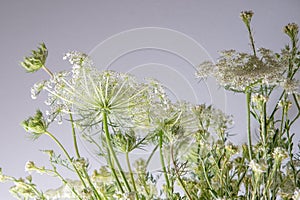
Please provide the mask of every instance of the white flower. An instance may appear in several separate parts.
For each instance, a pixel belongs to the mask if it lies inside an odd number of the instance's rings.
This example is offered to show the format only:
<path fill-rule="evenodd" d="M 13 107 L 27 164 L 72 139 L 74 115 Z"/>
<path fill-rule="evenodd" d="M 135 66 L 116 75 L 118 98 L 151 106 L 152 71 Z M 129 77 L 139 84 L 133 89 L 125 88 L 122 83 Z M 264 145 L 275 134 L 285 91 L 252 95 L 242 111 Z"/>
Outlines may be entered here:
<path fill-rule="evenodd" d="M 285 91 L 289 94 L 294 94 L 299 93 L 300 80 L 299 82 L 299 80 L 291 79 L 293 80 L 287 79 L 284 80 L 284 81 L 280 83 L 280 84 Z"/>
<path fill-rule="evenodd" d="M 132 76 L 125 74 L 112 71 L 99 71 L 95 68 L 91 66 L 91 62 L 87 59 L 86 55 L 76 52 L 71 52 L 65 56 L 65 59 L 69 59 L 70 63 L 74 65 L 73 69 L 73 73 L 63 72 L 55 75 L 51 80 L 47 82 L 45 89 L 49 92 L 49 97 L 47 102 L 51 108 L 49 113 L 56 117 L 60 115 L 56 113 L 67 113 L 71 111 L 75 114 L 77 125 L 83 129 L 87 128 L 96 127 L 102 123 L 103 112 L 107 114 L 110 125 L 126 128 L 149 126 L 148 112 L 151 99 L 154 95 L 150 88 L 154 87 L 150 84 L 140 83 Z"/>
<path fill-rule="evenodd" d="M 36 169 L 35 163 L 32 161 L 28 161 L 25 165 L 25 171 L 27 171 L 28 172 Z"/>
<path fill-rule="evenodd" d="M 203 74 L 203 66 L 205 70 L 209 66 L 213 66 L 211 70 L 214 76 L 218 81 L 221 85 L 230 90 L 242 92 L 248 89 L 256 90 L 258 85 L 262 84 L 266 86 L 271 86 L 278 85 L 283 79 L 283 74 L 285 70 L 285 67 L 276 55 L 275 53 L 268 49 L 260 48 L 258 51 L 258 57 L 256 56 L 245 53 L 241 53 L 234 50 L 229 50 L 221 52 L 221 56 L 218 61 L 215 65 L 205 62 L 198 67 L 198 71 L 197 76 Z"/>

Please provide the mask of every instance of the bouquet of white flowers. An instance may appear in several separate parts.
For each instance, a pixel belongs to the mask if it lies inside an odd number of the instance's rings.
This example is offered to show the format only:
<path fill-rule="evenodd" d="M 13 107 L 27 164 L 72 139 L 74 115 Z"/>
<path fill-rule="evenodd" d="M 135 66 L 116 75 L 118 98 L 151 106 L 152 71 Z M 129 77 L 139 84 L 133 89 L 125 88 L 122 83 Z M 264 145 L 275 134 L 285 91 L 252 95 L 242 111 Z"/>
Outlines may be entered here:
<path fill-rule="evenodd" d="M 292 128 L 298 121 L 300 110 L 299 81 L 297 77 L 300 65 L 300 52 L 298 48 L 298 25 L 291 23 L 284 27 L 284 33 L 289 37 L 291 42 L 279 54 L 265 48 L 256 48 L 251 28 L 252 11 L 241 12 L 241 18 L 248 30 L 252 52 L 246 53 L 230 50 L 222 51 L 219 60 L 215 63 L 206 61 L 197 67 L 196 76 L 202 79 L 212 75 L 224 89 L 246 94 L 247 144 L 233 144 L 228 141 L 233 118 L 210 105 L 194 105 L 185 101 L 172 102 L 168 97 L 162 84 L 152 78 L 140 83 L 131 75 L 108 70 L 102 71 L 97 70 L 88 55 L 75 51 L 67 53 L 64 58 L 73 66 L 69 71 L 53 72 L 46 66 L 48 51 L 44 43 L 20 64 L 29 72 L 35 72 L 42 69 L 50 75 L 49 79 L 35 84 L 31 90 L 32 98 L 36 98 L 42 91 L 47 94 L 46 104 L 49 108 L 45 111 L 37 110 L 35 115 L 22 122 L 24 128 L 35 140 L 44 135 L 57 144 L 61 151 L 43 150 L 49 156 L 49 166 L 38 166 L 32 161 L 27 162 L 25 168 L 27 172 L 37 172 L 61 179 L 62 187 L 41 191 L 30 175 L 25 178 L 17 178 L 3 174 L 0 168 L 0 180 L 13 182 L 10 192 L 18 199 L 60 199 L 97 200 L 118 199 L 137 200 L 160 199 L 188 200 L 204 199 L 274 199 L 300 199 L 300 154 L 294 145 Z M 97 155 L 107 162 L 91 172 L 88 158 L 82 156 L 76 139 L 81 136 L 97 148 Z M 59 124 L 63 121 L 71 125 L 70 136 L 73 140 L 74 152 L 69 152 L 49 128 L 56 120 Z M 149 170 L 149 163 L 155 153 L 159 155 L 161 170 L 155 174 Z M 148 158 L 138 158 L 133 163 L 130 159 L 131 153 L 137 149 L 151 152 Z M 251 142 L 251 121 L 259 125 L 257 142 Z M 60 169 L 68 169 L 78 177 L 73 180 L 65 177 Z M 120 155 L 125 156 L 125 167 L 120 160 Z M 271 96 L 275 91 L 279 92 L 281 96 Z"/>

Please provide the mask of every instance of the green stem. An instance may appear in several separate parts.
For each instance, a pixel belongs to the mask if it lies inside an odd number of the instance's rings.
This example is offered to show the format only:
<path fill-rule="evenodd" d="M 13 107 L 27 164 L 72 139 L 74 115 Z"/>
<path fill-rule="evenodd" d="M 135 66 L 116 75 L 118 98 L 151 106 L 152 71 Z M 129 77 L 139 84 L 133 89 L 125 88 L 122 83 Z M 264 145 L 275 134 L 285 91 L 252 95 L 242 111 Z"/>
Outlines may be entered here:
<path fill-rule="evenodd" d="M 105 111 L 103 112 L 102 113 L 103 121 L 103 125 L 105 133 L 105 136 L 108 147 L 108 149 L 114 160 L 115 161 L 120 173 L 128 191 L 129 192 L 131 192 L 131 189 L 129 184 L 126 178 L 122 168 L 116 155 L 112 145 L 110 134 L 108 128 L 107 116 Z"/>
<path fill-rule="evenodd" d="M 68 115 L 70 116 L 70 120 L 72 128 L 73 143 L 74 145 L 75 151 L 77 158 L 80 158 L 81 157 L 79 151 L 77 141 L 75 128 L 74 123 L 73 117 L 71 113 Z M 94 185 L 90 179 L 90 178 L 87 171 L 86 167 L 82 167 L 84 168 L 82 169 L 87 180 L 89 184 L 93 191 L 93 192 L 97 199 L 101 199 L 101 198 Z"/>
<path fill-rule="evenodd" d="M 42 67 L 47 74 L 52 78 L 54 77 L 54 75 L 47 67 L 43 65 Z"/>
<path fill-rule="evenodd" d="M 133 185 L 133 187 L 135 191 L 136 199 L 138 199 L 138 195 L 136 186 L 135 181 L 132 170 L 129 157 L 129 152 L 126 152 L 126 160 L 128 168 L 130 175 L 131 180 Z"/>
<path fill-rule="evenodd" d="M 267 129 L 267 105 L 265 101 L 263 104 L 263 107 L 261 119 L 262 119 L 261 124 L 262 137 L 264 148 L 264 153 L 266 157 L 267 151 L 266 153 L 267 139 L 267 134 L 268 136 Z"/>
<path fill-rule="evenodd" d="M 72 159 L 64 147 L 54 135 L 47 131 L 44 133 L 49 136 L 60 148 L 64 153 L 68 160 L 72 165 L 74 169 L 81 181 L 84 187 L 86 187 L 86 184 L 83 179 L 79 171 L 75 165 L 74 164 Z"/>
<path fill-rule="evenodd" d="M 170 184 L 169 180 L 168 175 L 165 164 L 163 152 L 163 131 L 160 131 L 159 136 L 159 145 L 160 155 L 160 159 L 162 167 L 164 174 L 165 179 L 168 190 L 170 189 Z M 169 191 L 168 194 L 169 196 Z"/>
<path fill-rule="evenodd" d="M 124 190 L 119 179 L 114 167 L 112 161 L 110 150 L 107 148 L 108 162 L 109 165 L 111 170 L 112 170 L 113 175 L 117 183 L 117 185 L 121 192 L 124 193 Z"/>
<path fill-rule="evenodd" d="M 251 97 L 251 93 L 250 91 L 246 91 L 246 95 L 247 117 L 247 131 L 248 147 L 249 155 L 249 159 L 252 160 L 252 148 L 251 131 L 251 114 L 250 109 Z"/>
<path fill-rule="evenodd" d="M 246 23 L 246 25 L 249 35 L 250 42 L 253 52 L 253 53 L 256 58 L 256 51 L 255 47 L 254 40 L 251 29 L 250 25 L 250 21 L 249 23 Z"/>
<path fill-rule="evenodd" d="M 70 112 L 69 117 L 70 115 L 70 120 L 72 128 L 73 143 L 74 145 L 75 151 L 77 158 L 80 158 L 81 157 L 79 151 L 77 141 L 76 133 L 74 123 L 73 116 Z"/>
<path fill-rule="evenodd" d="M 156 145 L 152 151 L 146 162 L 146 166 L 147 168 L 151 160 L 157 149 L 159 145 Z"/>
<path fill-rule="evenodd" d="M 193 200 L 186 187 L 183 181 L 180 176 L 179 171 L 176 164 L 174 157 L 173 149 L 173 145 L 171 145 L 171 156 L 175 171 L 177 178 L 180 184 L 189 200 Z"/>

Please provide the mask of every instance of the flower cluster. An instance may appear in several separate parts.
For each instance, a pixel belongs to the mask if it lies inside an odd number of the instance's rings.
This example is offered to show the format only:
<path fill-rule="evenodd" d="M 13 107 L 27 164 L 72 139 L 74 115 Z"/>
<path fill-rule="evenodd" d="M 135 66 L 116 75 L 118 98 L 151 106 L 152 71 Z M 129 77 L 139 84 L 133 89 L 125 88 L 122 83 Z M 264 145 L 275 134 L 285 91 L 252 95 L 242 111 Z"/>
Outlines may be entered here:
<path fill-rule="evenodd" d="M 269 87 L 279 85 L 284 79 L 283 74 L 287 68 L 281 61 L 275 53 L 268 49 L 260 48 L 258 51 L 259 55 L 255 56 L 250 54 L 237 52 L 236 50 L 229 50 L 221 52 L 221 56 L 218 61 L 215 65 L 207 61 L 202 64 L 198 67 L 198 71 L 196 75 L 200 78 L 203 78 L 212 75 L 216 78 L 220 85 L 230 90 L 242 92 L 248 89 L 255 90 L 262 85 Z"/>

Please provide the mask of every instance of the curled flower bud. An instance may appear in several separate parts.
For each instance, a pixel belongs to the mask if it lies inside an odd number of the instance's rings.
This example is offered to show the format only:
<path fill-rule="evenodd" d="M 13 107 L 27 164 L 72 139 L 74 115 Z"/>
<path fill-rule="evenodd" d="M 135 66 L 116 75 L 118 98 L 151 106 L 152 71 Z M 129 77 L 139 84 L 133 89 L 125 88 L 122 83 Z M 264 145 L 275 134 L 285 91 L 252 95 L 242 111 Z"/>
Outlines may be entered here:
<path fill-rule="evenodd" d="M 23 62 L 21 62 L 21 66 L 28 72 L 33 72 L 37 71 L 45 65 L 46 59 L 48 55 L 48 51 L 44 43 L 41 43 L 37 51 L 33 50 L 31 56 L 25 57 Z"/>
<path fill-rule="evenodd" d="M 249 10 L 251 11 L 242 11 L 240 15 L 241 18 L 245 24 L 249 24 L 251 21 L 253 14 L 254 14 L 253 11 Z"/>
<path fill-rule="evenodd" d="M 25 171 L 29 171 L 28 172 L 33 170 L 36 169 L 35 163 L 32 161 L 28 161 L 25 166 Z"/>
<path fill-rule="evenodd" d="M 33 137 L 38 137 L 42 134 L 46 132 L 47 128 L 47 125 L 43 117 L 43 115 L 41 111 L 39 110 L 38 109 L 35 115 L 36 116 L 30 117 L 26 120 L 24 120 L 21 124 L 26 131 L 31 133 L 35 136 Z"/>
<path fill-rule="evenodd" d="M 297 38 L 297 37 L 299 30 L 299 26 L 295 23 L 290 23 L 283 28 L 283 32 L 288 35 L 291 39 Z"/>

